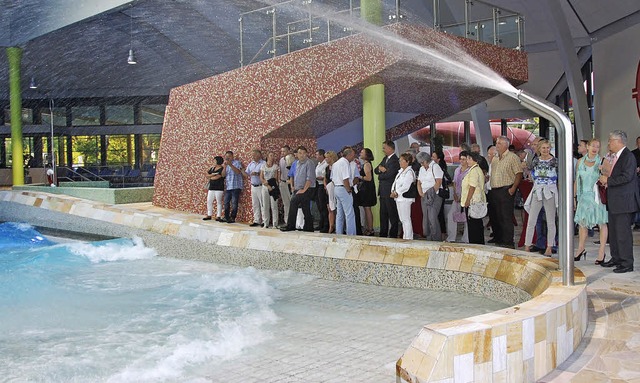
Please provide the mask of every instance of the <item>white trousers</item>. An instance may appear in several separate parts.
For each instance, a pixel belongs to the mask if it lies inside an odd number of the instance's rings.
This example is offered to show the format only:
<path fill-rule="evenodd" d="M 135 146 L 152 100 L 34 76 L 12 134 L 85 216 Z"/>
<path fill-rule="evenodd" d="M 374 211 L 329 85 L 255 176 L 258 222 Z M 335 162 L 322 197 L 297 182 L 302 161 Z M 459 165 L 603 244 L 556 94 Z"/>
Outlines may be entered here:
<path fill-rule="evenodd" d="M 291 195 L 289 189 L 288 183 L 286 182 L 279 181 L 279 187 L 282 200 L 284 209 L 284 218 L 285 224 L 287 223 L 290 206 Z"/>
<path fill-rule="evenodd" d="M 544 205 L 547 224 L 547 247 L 553 246 L 555 241 L 556 231 L 555 219 L 556 213 L 555 198 L 543 199 L 542 201 L 532 196 L 530 206 L 525 238 L 525 246 L 532 246 L 532 241 L 539 214 Z"/>
<path fill-rule="evenodd" d="M 253 222 L 260 224 L 262 220 L 262 207 L 264 204 L 263 202 L 262 185 L 256 186 L 251 185 L 251 190 L 252 205 L 253 215 Z"/>
<path fill-rule="evenodd" d="M 269 226 L 270 219 L 273 218 L 272 226 L 277 227 L 279 222 L 278 207 L 277 200 L 274 200 L 269 194 L 269 189 L 263 185 L 262 188 L 262 199 L 263 203 L 262 208 L 262 221 L 265 227 Z"/>
<path fill-rule="evenodd" d="M 411 200 L 396 201 L 399 219 L 402 225 L 403 235 L 403 239 L 413 239 L 413 231 L 411 217 L 411 205 L 415 201 Z"/>
<path fill-rule="evenodd" d="M 223 197 L 224 191 L 220 190 L 209 190 L 207 194 L 207 216 L 213 216 L 213 202 L 215 198 L 217 206 L 217 217 L 221 217 L 223 208 Z"/>

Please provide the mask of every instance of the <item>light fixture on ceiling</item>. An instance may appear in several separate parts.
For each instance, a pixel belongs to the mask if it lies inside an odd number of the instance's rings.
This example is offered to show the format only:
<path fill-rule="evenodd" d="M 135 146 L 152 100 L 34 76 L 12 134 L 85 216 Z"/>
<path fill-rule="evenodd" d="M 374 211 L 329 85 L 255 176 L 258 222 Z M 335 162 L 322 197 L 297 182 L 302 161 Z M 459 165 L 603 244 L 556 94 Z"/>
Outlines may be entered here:
<path fill-rule="evenodd" d="M 129 16 L 130 18 L 130 50 L 129 48 L 127 63 L 132 65 L 137 63 L 132 45 L 133 41 L 133 18 L 131 12 Z"/>
<path fill-rule="evenodd" d="M 32 76 L 30 80 L 29 88 L 32 89 L 37 89 L 38 87 L 35 77 Z"/>

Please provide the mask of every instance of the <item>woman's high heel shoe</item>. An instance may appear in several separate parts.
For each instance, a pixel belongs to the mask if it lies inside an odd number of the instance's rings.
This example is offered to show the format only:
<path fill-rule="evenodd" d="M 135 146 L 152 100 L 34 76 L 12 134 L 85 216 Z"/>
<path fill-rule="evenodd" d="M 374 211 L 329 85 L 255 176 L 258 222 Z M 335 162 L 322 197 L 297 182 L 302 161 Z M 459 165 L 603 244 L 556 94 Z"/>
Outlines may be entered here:
<path fill-rule="evenodd" d="M 606 255 L 606 253 L 605 253 L 602 260 L 600 260 L 596 259 L 595 264 L 595 265 L 599 265 L 603 263 L 605 263 Z"/>
<path fill-rule="evenodd" d="M 579 254 L 577 255 L 579 256 L 574 257 L 574 261 L 580 261 L 583 256 L 584 256 L 584 257 L 586 261 L 587 254 L 586 250 L 584 250 Z"/>

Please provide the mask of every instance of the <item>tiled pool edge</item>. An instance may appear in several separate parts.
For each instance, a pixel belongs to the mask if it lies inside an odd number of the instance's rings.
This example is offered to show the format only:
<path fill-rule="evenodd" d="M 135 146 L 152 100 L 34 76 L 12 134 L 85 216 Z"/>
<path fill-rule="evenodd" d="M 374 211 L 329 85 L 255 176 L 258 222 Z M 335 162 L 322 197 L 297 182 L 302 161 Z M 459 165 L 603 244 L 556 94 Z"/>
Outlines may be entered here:
<path fill-rule="evenodd" d="M 192 215 L 175 212 L 170 218 L 161 214 L 123 206 L 107 205 L 71 197 L 32 192 L 0 191 L 0 200 L 103 221 L 212 244 L 212 252 L 200 255 L 198 259 L 276 269 L 288 269 L 316 274 L 326 278 L 404 287 L 436 288 L 480 294 L 514 304 L 521 302 L 517 307 L 480 316 L 426 326 L 398 362 L 397 371 L 406 381 L 535 381 L 550 372 L 575 350 L 586 330 L 587 320 L 586 293 L 584 284 L 571 288 L 565 288 L 553 283 L 556 265 L 540 257 L 515 257 L 513 251 L 480 247 L 359 237 L 333 236 L 314 234 L 282 233 L 270 230 L 250 230 L 244 225 L 203 224 Z M 233 247 L 236 252 L 220 251 L 220 247 Z M 583 281 L 581 274 L 576 276 L 576 281 Z"/>

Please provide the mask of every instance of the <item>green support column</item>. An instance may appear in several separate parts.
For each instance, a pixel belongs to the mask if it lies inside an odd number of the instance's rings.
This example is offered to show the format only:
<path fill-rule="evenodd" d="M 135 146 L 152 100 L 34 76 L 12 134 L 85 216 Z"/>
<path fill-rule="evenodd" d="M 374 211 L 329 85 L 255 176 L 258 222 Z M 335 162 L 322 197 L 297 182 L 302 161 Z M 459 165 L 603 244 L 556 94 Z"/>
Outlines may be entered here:
<path fill-rule="evenodd" d="M 23 146 L 22 123 L 21 108 L 22 110 L 21 100 L 20 77 L 20 73 L 22 49 L 18 47 L 8 47 L 6 50 L 9 66 L 10 113 L 11 117 L 11 134 L 12 156 L 12 173 L 13 185 L 24 185 L 24 169 Z"/>
<path fill-rule="evenodd" d="M 382 149 L 382 143 L 386 140 L 385 111 L 385 91 L 384 84 L 376 84 L 366 87 L 363 91 L 363 139 L 364 147 L 370 148 L 374 155 L 375 159 L 371 166 L 375 167 L 381 161 L 384 156 Z M 372 208 L 374 220 L 374 227 L 379 227 L 379 203 Z M 374 176 L 377 189 L 378 187 L 378 178 Z"/>
<path fill-rule="evenodd" d="M 372 149 L 375 159 L 373 166 L 375 167 L 383 157 L 382 146 L 382 142 L 386 140 L 385 103 L 384 83 L 369 86 L 363 90 L 363 139 L 364 147 Z M 363 20 L 375 25 L 382 25 L 382 0 L 361 0 L 361 16 Z M 379 203 L 372 208 L 374 220 L 373 227 L 379 227 Z M 377 187 L 378 189 L 378 182 L 377 177 L 373 176 Z"/>

